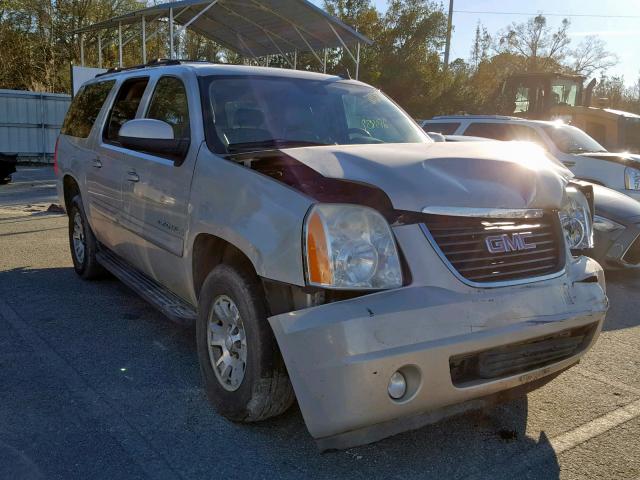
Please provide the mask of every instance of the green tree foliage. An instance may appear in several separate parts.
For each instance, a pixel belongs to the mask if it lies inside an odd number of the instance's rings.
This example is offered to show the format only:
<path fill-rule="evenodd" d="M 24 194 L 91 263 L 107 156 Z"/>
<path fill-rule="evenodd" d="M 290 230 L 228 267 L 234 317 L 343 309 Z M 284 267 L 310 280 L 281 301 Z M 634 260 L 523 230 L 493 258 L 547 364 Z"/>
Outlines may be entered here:
<path fill-rule="evenodd" d="M 587 74 L 603 72 L 616 63 L 617 58 L 606 50 L 604 43 L 596 38 L 587 37 L 575 48 L 571 48 L 569 32 L 570 24 L 566 19 L 556 28 L 551 27 L 542 14 L 522 23 L 513 23 L 492 37 L 482 23 L 477 25 L 469 60 L 456 59 L 445 69 L 442 60 L 447 28 L 447 17 L 441 0 L 390 0 L 384 14 L 377 10 L 371 0 L 325 0 L 325 9 L 372 40 L 374 45 L 363 47 L 360 53 L 360 79 L 380 88 L 415 117 L 426 118 L 434 115 L 463 112 L 474 113 L 495 113 L 503 81 L 511 74 L 526 71 L 560 71 Z M 57 92 L 69 92 L 69 64 L 80 59 L 80 43 L 78 37 L 69 34 L 74 30 L 142 7 L 139 0 L 0 0 L 0 88 L 7 88 Z M 228 63 L 241 63 L 247 60 L 192 32 L 186 33 L 177 28 L 176 45 L 178 55 L 186 58 Z M 608 98 L 612 106 L 640 112 L 640 85 L 635 89 L 624 89 L 622 79 L 604 76 L 595 95 Z M 165 20 L 148 24 L 147 58 L 168 57 L 168 26 Z M 327 72 L 354 78 L 356 49 L 352 47 L 350 53 L 338 48 L 327 51 Z M 123 26 L 125 65 L 141 63 L 141 25 Z M 115 66 L 118 62 L 117 31 L 105 31 L 101 33 L 103 66 Z M 323 52 L 299 52 L 297 68 L 322 72 Z M 98 65 L 98 38 L 95 33 L 85 35 L 85 58 L 88 65 Z M 293 54 L 288 59 L 278 56 L 259 60 L 261 65 L 288 67 L 293 63 Z"/>
<path fill-rule="evenodd" d="M 0 84 L 3 88 L 26 89 L 50 92 L 69 91 L 69 63 L 79 57 L 80 45 L 78 39 L 68 33 L 75 29 L 106 18 L 139 8 L 140 4 L 133 0 L 3 0 L 0 9 L 0 62 L 3 66 L 0 72 Z M 105 44 L 109 43 L 109 38 L 105 38 Z"/>
<path fill-rule="evenodd" d="M 74 30 L 129 12 L 140 9 L 143 4 L 137 0 L 0 0 L 0 64 L 4 65 L 0 71 L 0 88 L 20 89 L 49 92 L 70 92 L 70 64 L 80 62 L 80 38 L 71 34 Z M 181 32 L 178 28 L 176 34 L 176 48 L 183 57 L 240 63 L 241 59 L 199 35 Z M 86 65 L 97 66 L 99 62 L 98 47 L 98 33 L 101 40 L 103 66 L 117 66 L 119 60 L 117 31 L 113 29 L 84 35 Z M 148 24 L 147 59 L 168 57 L 168 26 L 166 21 L 156 21 Z M 141 24 L 123 25 L 123 38 L 126 44 L 123 50 L 123 60 L 125 65 L 141 64 Z"/>
<path fill-rule="evenodd" d="M 624 78 L 617 76 L 610 77 L 603 73 L 594 92 L 594 102 L 604 107 L 633 112 L 640 113 L 640 77 L 633 87 L 625 87 Z"/>

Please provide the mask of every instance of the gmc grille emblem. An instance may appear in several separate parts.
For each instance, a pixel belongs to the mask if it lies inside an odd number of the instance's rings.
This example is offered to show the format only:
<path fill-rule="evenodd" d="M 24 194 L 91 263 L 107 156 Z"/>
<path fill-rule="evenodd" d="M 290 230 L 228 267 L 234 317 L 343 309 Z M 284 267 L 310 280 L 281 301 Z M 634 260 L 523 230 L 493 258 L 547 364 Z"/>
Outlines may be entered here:
<path fill-rule="evenodd" d="M 493 254 L 535 249 L 537 244 L 527 243 L 527 239 L 532 236 L 532 232 L 517 232 L 512 234 L 505 234 L 489 236 L 485 238 L 485 243 L 488 251 Z"/>

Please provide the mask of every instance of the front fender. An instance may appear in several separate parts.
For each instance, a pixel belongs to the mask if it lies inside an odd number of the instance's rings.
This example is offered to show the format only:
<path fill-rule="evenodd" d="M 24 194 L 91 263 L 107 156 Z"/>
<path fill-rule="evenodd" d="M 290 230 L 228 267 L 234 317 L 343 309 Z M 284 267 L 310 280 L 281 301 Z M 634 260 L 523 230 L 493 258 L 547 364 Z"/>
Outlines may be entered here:
<path fill-rule="evenodd" d="M 289 187 L 244 166 L 212 154 L 207 148 L 203 148 L 199 155 L 191 191 L 187 257 L 192 260 L 194 241 L 199 234 L 207 233 L 225 240 L 243 252 L 250 260 L 259 276 L 273 280 L 300 286 L 305 285 L 302 246 L 303 220 L 313 200 Z"/>

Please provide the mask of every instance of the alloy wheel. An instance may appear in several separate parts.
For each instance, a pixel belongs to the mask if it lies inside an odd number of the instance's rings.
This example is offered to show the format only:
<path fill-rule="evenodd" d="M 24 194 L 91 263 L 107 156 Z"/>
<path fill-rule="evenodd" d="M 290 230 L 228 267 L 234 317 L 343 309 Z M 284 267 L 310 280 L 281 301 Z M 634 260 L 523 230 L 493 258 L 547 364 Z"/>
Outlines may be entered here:
<path fill-rule="evenodd" d="M 84 262 L 86 246 L 84 230 L 82 217 L 79 211 L 76 211 L 73 220 L 73 231 L 72 236 L 74 253 L 77 261 L 80 265 Z"/>
<path fill-rule="evenodd" d="M 211 365 L 220 384 L 228 391 L 236 391 L 242 383 L 245 374 L 247 357 L 247 346 L 245 330 L 237 305 L 231 298 L 225 295 L 219 295 L 214 301 L 209 315 L 207 327 L 208 349 Z"/>

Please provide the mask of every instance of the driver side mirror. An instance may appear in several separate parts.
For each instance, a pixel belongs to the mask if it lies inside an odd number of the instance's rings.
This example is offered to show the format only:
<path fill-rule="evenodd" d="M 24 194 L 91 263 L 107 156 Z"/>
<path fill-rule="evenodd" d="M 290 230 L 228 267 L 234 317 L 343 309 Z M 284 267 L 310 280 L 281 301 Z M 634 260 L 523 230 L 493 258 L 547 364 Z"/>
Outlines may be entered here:
<path fill-rule="evenodd" d="M 153 119 L 136 119 L 125 122 L 119 130 L 119 140 L 122 146 L 129 149 L 157 155 L 163 157 L 173 160 L 177 165 L 181 164 L 188 150 L 190 141 L 187 139 L 175 139 L 172 126 L 165 122 Z"/>

